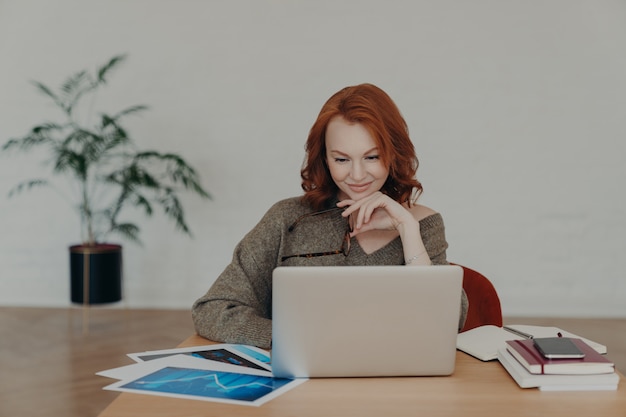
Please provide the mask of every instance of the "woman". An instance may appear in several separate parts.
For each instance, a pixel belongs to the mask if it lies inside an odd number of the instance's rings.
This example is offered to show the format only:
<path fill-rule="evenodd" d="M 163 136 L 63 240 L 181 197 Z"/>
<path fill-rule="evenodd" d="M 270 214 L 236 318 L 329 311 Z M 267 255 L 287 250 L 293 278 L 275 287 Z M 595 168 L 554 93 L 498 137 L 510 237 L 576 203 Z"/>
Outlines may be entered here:
<path fill-rule="evenodd" d="M 278 266 L 311 265 L 405 265 L 409 267 L 446 263 L 446 243 L 442 216 L 431 209 L 415 203 L 423 188 L 415 177 L 418 161 L 404 120 L 395 104 L 385 92 L 370 83 L 345 88 L 333 95 L 325 104 L 310 131 L 306 146 L 306 157 L 301 173 L 304 195 L 284 200 L 275 204 L 237 246 L 232 260 L 205 295 L 193 303 L 192 316 L 198 334 L 214 341 L 255 345 L 264 348 L 271 347 L 271 323 L 272 271 Z M 463 293 L 459 329 L 464 322 L 467 311 L 467 299 Z"/>

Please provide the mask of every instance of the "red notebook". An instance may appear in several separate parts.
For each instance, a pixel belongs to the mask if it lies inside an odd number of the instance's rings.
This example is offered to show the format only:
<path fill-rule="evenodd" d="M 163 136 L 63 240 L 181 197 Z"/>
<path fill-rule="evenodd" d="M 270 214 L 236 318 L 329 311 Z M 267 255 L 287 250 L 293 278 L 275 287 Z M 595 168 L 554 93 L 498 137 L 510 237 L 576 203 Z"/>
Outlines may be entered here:
<path fill-rule="evenodd" d="M 531 374 L 566 374 L 570 375 L 583 374 L 593 374 L 614 373 L 614 364 L 596 351 L 583 341 L 576 338 L 571 338 L 572 342 L 576 344 L 579 349 L 585 353 L 585 357 L 578 359 L 546 359 L 535 347 L 532 339 L 506 341 L 506 348 Z"/>

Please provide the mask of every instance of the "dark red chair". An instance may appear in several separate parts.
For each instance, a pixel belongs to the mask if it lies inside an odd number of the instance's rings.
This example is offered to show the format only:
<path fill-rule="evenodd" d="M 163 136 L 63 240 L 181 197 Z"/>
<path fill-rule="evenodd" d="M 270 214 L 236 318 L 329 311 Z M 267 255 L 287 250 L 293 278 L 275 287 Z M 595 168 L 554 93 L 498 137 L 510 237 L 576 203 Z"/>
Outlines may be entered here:
<path fill-rule="evenodd" d="M 500 300 L 495 288 L 491 282 L 484 276 L 480 273 L 460 264 L 464 271 L 463 280 L 463 286 L 469 302 L 469 306 L 466 320 L 462 332 L 470 329 L 484 325 L 495 325 L 501 327 L 503 323 Z"/>

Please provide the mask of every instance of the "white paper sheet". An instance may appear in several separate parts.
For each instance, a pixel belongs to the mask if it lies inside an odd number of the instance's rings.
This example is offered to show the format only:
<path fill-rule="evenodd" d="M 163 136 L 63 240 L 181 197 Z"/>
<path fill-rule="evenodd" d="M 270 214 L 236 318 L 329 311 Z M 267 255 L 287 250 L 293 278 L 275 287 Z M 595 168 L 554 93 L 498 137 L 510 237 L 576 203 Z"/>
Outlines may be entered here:
<path fill-rule="evenodd" d="M 118 381 L 105 387 L 106 390 L 136 393 L 253 406 L 258 406 L 305 382 L 307 379 L 281 379 L 272 377 L 269 353 L 261 349 L 244 345 L 222 344 L 127 354 L 137 362 L 133 364 L 99 372 L 96 375 L 117 379 Z"/>

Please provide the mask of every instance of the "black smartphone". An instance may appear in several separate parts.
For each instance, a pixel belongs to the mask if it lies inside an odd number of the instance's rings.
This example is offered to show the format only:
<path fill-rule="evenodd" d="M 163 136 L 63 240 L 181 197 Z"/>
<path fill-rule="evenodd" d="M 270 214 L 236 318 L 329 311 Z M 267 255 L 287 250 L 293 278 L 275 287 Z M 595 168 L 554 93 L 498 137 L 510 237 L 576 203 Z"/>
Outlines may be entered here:
<path fill-rule="evenodd" d="M 550 337 L 546 338 L 534 338 L 534 344 L 537 349 L 545 358 L 552 359 L 579 358 L 583 358 L 585 355 L 574 343 L 570 338 L 560 337 Z"/>

